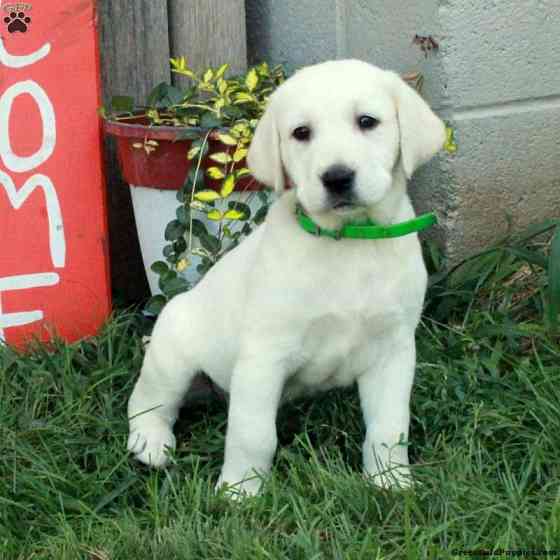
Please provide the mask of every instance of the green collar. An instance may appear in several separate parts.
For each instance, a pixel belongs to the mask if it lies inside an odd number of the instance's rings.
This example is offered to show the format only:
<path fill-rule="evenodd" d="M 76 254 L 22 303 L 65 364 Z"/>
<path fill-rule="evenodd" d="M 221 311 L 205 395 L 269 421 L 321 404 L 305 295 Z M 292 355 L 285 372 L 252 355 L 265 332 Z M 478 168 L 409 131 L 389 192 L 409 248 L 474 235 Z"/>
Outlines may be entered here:
<path fill-rule="evenodd" d="M 365 239 L 379 239 L 400 237 L 429 228 L 437 223 L 437 216 L 432 212 L 424 214 L 416 218 L 403 222 L 386 226 L 377 224 L 369 219 L 359 222 L 355 222 L 344 225 L 341 229 L 335 230 L 320 228 L 305 212 L 302 207 L 298 204 L 296 208 L 296 213 L 299 224 L 306 231 L 315 235 L 330 237 L 336 239 L 344 238 Z"/>

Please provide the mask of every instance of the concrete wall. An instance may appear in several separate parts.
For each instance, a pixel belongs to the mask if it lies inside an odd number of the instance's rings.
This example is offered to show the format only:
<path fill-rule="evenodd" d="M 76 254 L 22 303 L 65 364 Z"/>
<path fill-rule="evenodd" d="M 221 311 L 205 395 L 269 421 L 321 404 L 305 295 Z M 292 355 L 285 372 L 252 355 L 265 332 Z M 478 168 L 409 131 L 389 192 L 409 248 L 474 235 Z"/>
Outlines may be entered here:
<path fill-rule="evenodd" d="M 426 0 L 414 2 L 379 0 L 247 0 L 249 59 L 285 63 L 289 69 L 332 58 L 357 57 L 400 72 L 421 71 L 425 77 L 425 96 L 439 114 L 455 127 L 458 152 L 453 156 L 442 154 L 418 173 L 409 190 L 418 209 L 436 208 L 443 219 L 442 237 L 452 258 L 458 258 L 500 238 L 507 232 L 509 221 L 516 229 L 548 217 L 560 215 L 560 32 L 560 0 Z M 439 51 L 427 58 L 412 41 L 415 34 L 433 36 L 440 45 Z"/>

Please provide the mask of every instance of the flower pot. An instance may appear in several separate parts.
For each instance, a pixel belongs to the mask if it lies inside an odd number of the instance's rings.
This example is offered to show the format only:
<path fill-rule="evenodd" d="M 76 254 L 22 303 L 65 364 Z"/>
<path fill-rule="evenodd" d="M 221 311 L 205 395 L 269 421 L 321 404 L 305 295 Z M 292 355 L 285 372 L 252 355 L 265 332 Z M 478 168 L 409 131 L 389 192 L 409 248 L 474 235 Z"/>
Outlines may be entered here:
<path fill-rule="evenodd" d="M 164 232 L 167 224 L 176 218 L 176 210 L 179 205 L 176 192 L 181 189 L 192 165 L 196 164 L 197 158 L 191 161 L 186 158 L 192 141 L 185 138 L 185 132 L 198 129 L 182 127 L 160 126 L 149 126 L 145 118 L 133 118 L 126 122 L 105 120 L 104 127 L 106 133 L 116 138 L 118 159 L 122 175 L 130 188 L 140 246 L 147 277 L 152 295 L 161 293 L 158 284 L 159 277 L 150 268 L 154 262 L 163 259 L 163 248 L 169 242 L 164 239 Z M 261 205 L 257 197 L 249 195 L 253 191 L 258 191 L 264 187 L 249 175 L 238 180 L 234 192 L 229 195 L 228 201 L 241 201 L 248 205 L 255 213 Z M 201 260 L 200 256 L 191 256 L 191 266 L 179 274 L 194 285 L 201 278 L 196 269 Z M 209 137 L 209 153 L 225 150 L 214 132 Z M 206 187 L 218 190 L 221 186 L 221 181 L 206 178 Z M 209 233 L 217 233 L 218 223 L 207 219 L 206 223 Z M 207 158 L 202 161 L 201 172 L 217 164 Z M 149 146 L 147 151 L 143 147 L 148 140 L 158 142 Z M 242 160 L 240 166 L 246 165 Z"/>

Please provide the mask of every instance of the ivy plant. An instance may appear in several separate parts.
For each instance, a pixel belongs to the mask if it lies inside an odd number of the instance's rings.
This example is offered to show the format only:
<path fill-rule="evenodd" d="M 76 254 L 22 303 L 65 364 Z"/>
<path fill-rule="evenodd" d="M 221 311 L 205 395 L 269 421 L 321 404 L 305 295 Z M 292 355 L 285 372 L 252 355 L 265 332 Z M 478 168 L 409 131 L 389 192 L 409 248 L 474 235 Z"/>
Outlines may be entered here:
<path fill-rule="evenodd" d="M 112 99 L 110 118 L 121 120 L 144 117 L 150 126 L 167 126 L 182 127 L 178 139 L 189 140 L 186 157 L 192 162 L 183 186 L 177 193 L 178 205 L 175 218 L 169 222 L 162 233 L 168 243 L 164 246 L 162 259 L 152 264 L 151 268 L 159 277 L 159 284 L 162 294 L 151 297 L 145 310 L 157 315 L 168 300 L 192 287 L 181 273 L 192 266 L 192 257 L 197 256 L 202 259 L 196 270 L 202 276 L 226 253 L 233 248 L 259 224 L 264 220 L 270 201 L 270 190 L 247 191 L 245 200 L 232 200 L 230 195 L 242 182 L 246 187 L 251 178 L 245 163 L 245 158 L 258 121 L 264 112 L 268 97 L 285 79 L 285 72 L 281 66 L 270 68 L 266 62 L 250 68 L 246 73 L 228 78 L 226 74 L 229 68 L 227 64 L 198 73 L 191 69 L 184 57 L 170 59 L 172 72 L 188 78 L 188 86 L 183 89 L 164 83 L 157 85 L 150 94 L 146 107 L 136 107 L 132 98 L 120 96 Z M 158 141 L 148 137 L 132 146 L 149 154 L 157 149 Z M 249 205 L 250 198 L 256 196 L 261 203 L 255 213 Z M 212 222 L 217 223 L 217 234 L 210 231 L 207 225 Z"/>

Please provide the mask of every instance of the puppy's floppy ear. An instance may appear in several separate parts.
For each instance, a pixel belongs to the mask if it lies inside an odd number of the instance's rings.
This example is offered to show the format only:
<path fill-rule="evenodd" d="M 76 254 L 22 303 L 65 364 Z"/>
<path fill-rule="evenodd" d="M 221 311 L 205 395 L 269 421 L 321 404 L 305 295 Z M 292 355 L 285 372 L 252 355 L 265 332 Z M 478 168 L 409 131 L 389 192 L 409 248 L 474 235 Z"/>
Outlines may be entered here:
<path fill-rule="evenodd" d="M 285 186 L 284 174 L 281 157 L 280 146 L 280 139 L 275 120 L 274 108 L 271 99 L 265 112 L 261 118 L 256 128 L 255 133 L 250 146 L 247 160 L 249 167 L 253 175 L 257 180 L 266 185 L 272 187 L 278 192 L 283 191 Z"/>
<path fill-rule="evenodd" d="M 446 135 L 444 123 L 434 113 L 422 97 L 397 75 L 393 74 L 395 87 L 394 92 L 400 132 L 400 143 L 401 159 L 406 176 L 410 178 L 416 169 L 429 160 L 443 147 Z"/>

